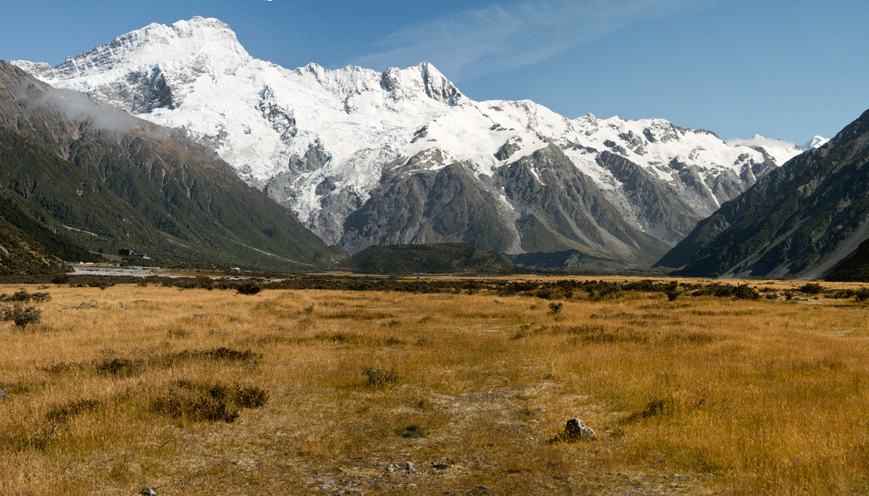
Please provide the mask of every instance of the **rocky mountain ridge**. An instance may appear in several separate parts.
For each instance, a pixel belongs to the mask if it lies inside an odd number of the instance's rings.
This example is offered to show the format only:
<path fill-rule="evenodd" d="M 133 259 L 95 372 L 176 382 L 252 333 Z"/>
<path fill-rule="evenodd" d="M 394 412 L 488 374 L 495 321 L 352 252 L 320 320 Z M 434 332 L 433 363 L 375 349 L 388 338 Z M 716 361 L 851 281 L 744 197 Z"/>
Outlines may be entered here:
<path fill-rule="evenodd" d="M 788 278 L 814 279 L 823 277 L 838 265 L 852 257 L 869 237 L 869 166 L 869 110 L 824 145 L 800 155 L 769 173 L 743 194 L 726 203 L 710 217 L 699 223 L 692 233 L 659 261 L 657 265 L 665 267 L 680 267 L 679 275 L 702 276 Z"/>

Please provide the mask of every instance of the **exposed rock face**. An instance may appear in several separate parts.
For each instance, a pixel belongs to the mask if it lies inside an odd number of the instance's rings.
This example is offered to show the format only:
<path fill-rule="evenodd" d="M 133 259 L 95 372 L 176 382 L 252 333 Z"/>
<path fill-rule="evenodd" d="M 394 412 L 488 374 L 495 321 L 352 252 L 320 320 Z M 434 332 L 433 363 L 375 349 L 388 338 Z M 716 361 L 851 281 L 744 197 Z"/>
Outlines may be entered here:
<path fill-rule="evenodd" d="M 526 252 L 542 252 L 575 249 L 591 255 L 644 264 L 667 248 L 664 243 L 630 226 L 588 177 L 581 173 L 558 147 L 550 145 L 497 170 L 495 182 L 502 189 L 517 216 L 516 226 L 522 250 Z"/>
<path fill-rule="evenodd" d="M 289 160 L 289 173 L 294 176 L 300 173 L 315 171 L 321 169 L 332 157 L 325 151 L 322 144 L 319 140 L 310 144 L 307 150 L 303 156 L 291 156 Z"/>
<path fill-rule="evenodd" d="M 684 267 L 679 273 L 691 276 L 713 276 L 815 278 L 822 277 L 836 265 L 850 256 L 869 235 L 869 198 L 866 194 L 869 183 L 869 168 L 865 167 L 869 157 L 869 110 L 826 144 L 794 158 L 783 166 L 772 171 L 745 193 L 725 204 L 709 218 L 701 222 L 689 236 L 658 262 L 659 266 Z"/>
<path fill-rule="evenodd" d="M 667 243 L 676 243 L 685 237 L 701 218 L 696 210 L 682 200 L 670 186 L 634 163 L 618 155 L 605 151 L 597 157 L 597 162 L 612 174 L 624 186 L 619 190 L 612 190 L 608 197 L 625 212 L 629 212 L 624 218 L 641 230 Z"/>
<path fill-rule="evenodd" d="M 465 164 L 453 162 L 439 152 L 424 152 L 403 163 L 396 164 L 385 173 L 381 183 L 362 207 L 348 216 L 340 244 L 352 253 L 372 245 L 459 242 L 470 244 L 486 251 L 495 250 L 507 253 L 553 251 L 575 249 L 595 256 L 631 263 L 650 263 L 666 250 L 666 244 L 628 225 L 590 179 L 581 173 L 558 147 L 550 145 L 497 170 L 494 178 L 476 178 Z"/>
<path fill-rule="evenodd" d="M 468 243 L 483 250 L 510 251 L 515 241 L 509 221 L 499 210 L 499 201 L 462 163 L 454 162 L 444 165 L 442 155 L 424 159 L 418 156 L 386 172 L 381 187 L 375 189 L 362 207 L 347 216 L 340 245 L 352 253 L 373 245 L 388 244 L 416 244 L 458 242 Z"/>
<path fill-rule="evenodd" d="M 577 250 L 566 250 L 555 252 L 542 252 L 505 255 L 512 262 L 521 267 L 544 269 L 559 268 L 570 268 L 600 271 L 625 269 L 627 264 L 610 258 L 596 257 L 585 254 Z"/>

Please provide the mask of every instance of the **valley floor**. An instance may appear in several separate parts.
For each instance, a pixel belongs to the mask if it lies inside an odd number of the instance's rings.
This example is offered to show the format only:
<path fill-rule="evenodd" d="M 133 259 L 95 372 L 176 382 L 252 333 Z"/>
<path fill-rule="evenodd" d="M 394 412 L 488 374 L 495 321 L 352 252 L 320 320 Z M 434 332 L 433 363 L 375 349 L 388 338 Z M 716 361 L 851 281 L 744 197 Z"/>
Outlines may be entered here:
<path fill-rule="evenodd" d="M 852 494 L 869 492 L 869 302 L 853 297 L 862 286 L 751 281 L 747 299 L 703 293 L 704 281 L 668 281 L 673 291 L 631 289 L 537 293 L 497 291 L 475 286 L 465 291 L 425 292 L 269 289 L 248 296 L 232 290 L 183 289 L 142 282 L 104 287 L 0 286 L 2 316 L 23 318 L 0 322 L 0 493 L 28 495 L 133 494 L 148 486 L 165 496 L 295 494 Z M 564 422 L 576 416 L 597 432 L 595 440 L 564 441 Z"/>

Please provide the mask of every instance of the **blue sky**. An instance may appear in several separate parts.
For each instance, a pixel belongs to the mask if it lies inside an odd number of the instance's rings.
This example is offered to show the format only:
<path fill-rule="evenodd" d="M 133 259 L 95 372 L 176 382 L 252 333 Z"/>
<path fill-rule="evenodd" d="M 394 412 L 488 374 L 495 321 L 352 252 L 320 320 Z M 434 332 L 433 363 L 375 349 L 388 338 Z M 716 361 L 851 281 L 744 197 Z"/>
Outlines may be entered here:
<path fill-rule="evenodd" d="M 330 69 L 352 64 L 379 70 L 430 61 L 474 100 L 503 99 L 531 99 L 571 118 L 588 113 L 634 119 L 662 117 L 682 126 L 712 130 L 723 138 L 748 137 L 756 133 L 802 144 L 816 134 L 830 138 L 869 107 L 869 38 L 865 34 L 869 16 L 869 3 L 864 0 L 799 1 L 651 0 L 513 0 L 413 2 L 409 1 L 209 0 L 97 1 L 5 0 L 0 16 L 0 60 L 21 59 L 59 64 L 64 58 L 111 41 L 115 37 L 153 22 L 167 24 L 198 15 L 218 18 L 230 25 L 251 55 L 292 69 L 314 61 Z"/>

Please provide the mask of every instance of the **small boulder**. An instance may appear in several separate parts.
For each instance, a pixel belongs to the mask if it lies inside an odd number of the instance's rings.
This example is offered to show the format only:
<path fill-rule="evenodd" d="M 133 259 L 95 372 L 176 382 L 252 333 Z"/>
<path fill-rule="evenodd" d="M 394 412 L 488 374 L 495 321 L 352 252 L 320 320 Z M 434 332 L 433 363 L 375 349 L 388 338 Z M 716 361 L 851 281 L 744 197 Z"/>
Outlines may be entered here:
<path fill-rule="evenodd" d="M 574 418 L 567 421 L 565 429 L 565 435 L 570 439 L 576 440 L 577 439 L 596 439 L 596 432 L 592 429 L 584 424 L 579 418 Z"/>
<path fill-rule="evenodd" d="M 574 442 L 582 440 L 592 440 L 596 439 L 596 432 L 591 428 L 587 426 L 578 418 L 574 418 L 567 421 L 564 431 L 548 441 L 551 443 L 560 442 Z"/>

